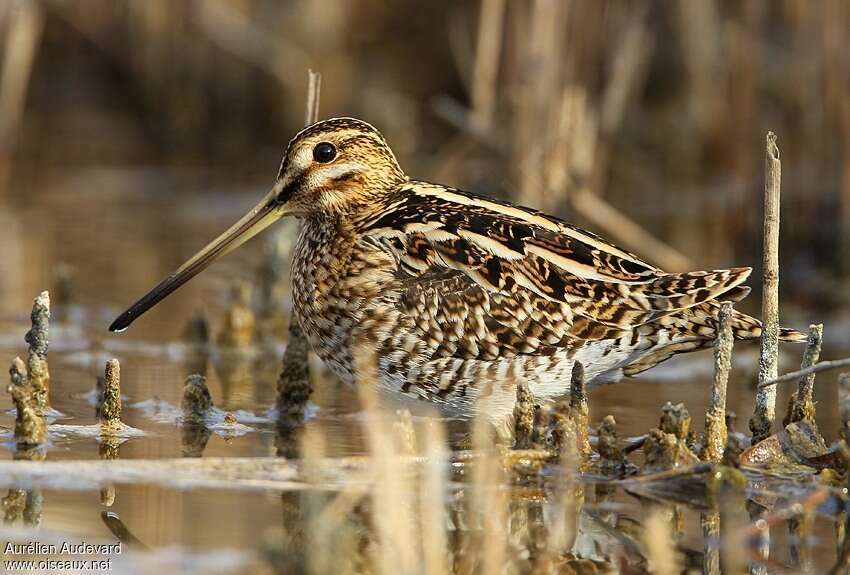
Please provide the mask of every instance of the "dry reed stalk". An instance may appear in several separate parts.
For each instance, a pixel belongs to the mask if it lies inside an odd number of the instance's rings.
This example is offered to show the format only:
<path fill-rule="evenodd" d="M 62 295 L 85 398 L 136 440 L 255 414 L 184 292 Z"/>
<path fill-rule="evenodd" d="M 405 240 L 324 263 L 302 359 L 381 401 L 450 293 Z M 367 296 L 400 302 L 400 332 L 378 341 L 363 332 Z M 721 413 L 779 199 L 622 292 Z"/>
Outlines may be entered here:
<path fill-rule="evenodd" d="M 544 142 L 550 142 L 545 164 L 545 187 L 553 195 L 560 198 L 566 198 L 575 186 L 574 181 L 585 182 L 598 164 L 599 135 L 598 120 L 588 100 L 588 93 L 583 87 L 573 84 L 566 84 L 558 95 L 559 99 L 557 113 L 553 125 L 544 127 L 552 134 L 546 136 Z"/>
<path fill-rule="evenodd" d="M 610 137 L 619 128 L 628 105 L 647 77 L 647 67 L 652 48 L 652 37 L 647 29 L 646 18 L 648 5 L 638 5 L 630 16 L 619 47 L 615 56 L 609 82 L 607 83 L 602 100 L 600 116 L 600 129 L 604 137 Z"/>
<path fill-rule="evenodd" d="M 378 547 L 377 561 L 382 573 L 412 573 L 421 562 L 417 552 L 420 548 L 415 544 L 418 540 L 413 531 L 414 521 L 411 512 L 414 507 L 410 482 L 406 477 L 408 471 L 398 455 L 398 446 L 386 421 L 386 413 L 381 409 L 377 393 L 376 356 L 361 350 L 355 356 L 358 394 L 364 412 L 368 450 L 373 462 L 374 479 L 372 496 L 373 518 L 377 533 Z"/>
<path fill-rule="evenodd" d="M 753 445 L 768 437 L 775 419 L 776 388 L 761 385 L 777 378 L 778 361 L 779 309 L 779 246 L 781 167 L 776 135 L 772 132 L 768 132 L 766 138 L 765 161 L 764 228 L 762 326 L 761 349 L 759 364 L 759 385 L 756 397 L 755 411 L 749 422 Z"/>
<path fill-rule="evenodd" d="M 612 415 L 608 415 L 603 418 L 598 428 L 597 435 L 598 439 L 597 448 L 600 457 L 597 463 L 600 470 L 607 475 L 619 477 L 624 473 L 626 461 L 624 454 L 618 445 L 618 441 L 616 429 L 616 420 Z"/>
<path fill-rule="evenodd" d="M 599 135 L 594 152 L 594 164 L 588 171 L 590 175 L 589 184 L 590 190 L 601 195 L 607 175 L 612 142 L 622 124 L 622 120 L 630 106 L 636 103 L 636 96 L 645 85 L 648 75 L 648 67 L 655 39 L 647 27 L 648 4 L 641 4 L 632 9 L 616 53 L 614 57 L 610 78 L 605 87 L 598 116 Z"/>
<path fill-rule="evenodd" d="M 515 201 L 551 212 L 559 212 L 569 191 L 572 206 L 579 215 L 632 249 L 653 258 L 661 267 L 673 271 L 689 269 L 692 265 L 687 257 L 656 238 L 627 216 L 613 207 L 587 188 L 570 190 L 571 176 L 577 176 L 587 182 L 599 160 L 593 153 L 601 147 L 597 145 L 600 118 L 586 106 L 587 92 L 579 83 L 563 83 L 569 73 L 564 71 L 563 42 L 559 31 L 566 28 L 565 20 L 575 15 L 558 2 L 540 2 L 535 4 L 526 28 L 519 31 L 530 37 L 517 56 L 519 73 L 512 83 L 515 92 L 512 129 L 513 139 L 513 172 L 519 188 Z M 606 109 L 607 120 L 613 124 L 624 109 L 626 96 L 641 75 L 635 68 L 639 65 L 639 56 L 646 39 L 642 31 L 642 12 L 638 11 L 623 48 L 630 56 L 624 54 L 616 85 L 612 85 Z"/>
<path fill-rule="evenodd" d="M 505 0 L 482 0 L 479 18 L 478 31 L 472 85 L 472 101 L 470 121 L 473 130 L 488 133 L 492 127 L 492 122 L 497 100 L 496 90 L 503 33 L 503 28 L 505 9 Z"/>
<path fill-rule="evenodd" d="M 520 204 L 534 206 L 546 212 L 556 211 L 558 200 L 563 199 L 547 192 L 545 181 L 548 152 L 554 136 L 552 126 L 558 126 L 557 116 L 560 107 L 552 104 L 559 102 L 562 89 L 560 83 L 564 73 L 563 45 L 561 31 L 566 15 L 565 2 L 533 2 L 527 29 L 523 30 L 526 39 L 520 44 L 518 81 L 514 87 L 516 91 L 512 130 L 513 135 L 514 177 L 518 183 L 518 193 L 514 199 Z"/>
<path fill-rule="evenodd" d="M 8 13 L 5 23 L 8 27 L 6 31 L 0 74 L 0 195 L 7 189 L 11 168 L 11 157 L 24 111 L 27 92 L 44 25 L 44 17 L 41 3 L 32 1 L 14 3 L 11 7 L 4 8 Z"/>
<path fill-rule="evenodd" d="M 729 302 L 722 302 L 718 316 L 716 332 L 717 332 L 714 348 L 714 376 L 712 388 L 710 407 L 706 414 L 706 441 L 703 456 L 706 460 L 717 463 L 722 460 L 728 437 L 726 422 L 726 403 L 727 387 L 731 365 L 731 358 L 734 341 L 731 325 L 731 319 L 733 312 L 733 304 Z"/>
<path fill-rule="evenodd" d="M 584 488 L 577 479 L 579 468 L 584 462 L 576 441 L 567 441 L 563 443 L 560 455 L 560 472 L 557 478 L 554 491 L 550 499 L 552 523 L 546 543 L 549 556 L 553 559 L 563 552 L 572 549 L 578 534 L 579 518 L 584 496 Z M 575 417 L 567 419 L 567 424 L 577 428 Z M 575 429 L 572 435 L 578 435 Z"/>
<path fill-rule="evenodd" d="M 345 572 L 358 551 L 351 533 L 350 519 L 356 515 L 358 505 L 369 496 L 369 488 L 361 485 L 366 484 L 372 472 L 369 466 L 355 473 L 350 482 L 345 485 L 333 496 L 328 492 L 328 475 L 335 459 L 328 459 L 328 440 L 325 429 L 317 425 L 309 425 L 301 430 L 297 452 L 300 456 L 302 473 L 307 486 L 282 495 L 285 512 L 295 515 L 284 522 L 285 537 L 296 554 L 304 554 L 303 564 L 293 571 L 315 574 Z M 288 501 L 294 494 L 299 499 L 293 504 Z"/>
<path fill-rule="evenodd" d="M 369 494 L 367 490 L 354 486 L 348 486 L 322 506 L 322 495 L 315 493 L 309 495 L 310 501 L 307 506 L 309 515 L 307 519 L 310 526 L 308 547 L 309 561 L 309 572 L 319 574 L 347 572 L 347 567 L 359 553 L 356 533 L 352 533 L 351 518 L 358 515 L 358 507 Z"/>
<path fill-rule="evenodd" d="M 789 397 L 788 412 L 784 424 L 802 420 L 815 421 L 816 411 L 813 399 L 814 382 L 816 374 L 812 373 L 799 378 L 798 389 Z M 809 330 L 806 347 L 801 364 L 803 370 L 811 367 L 817 363 L 821 350 L 823 335 L 823 324 L 811 324 Z"/>
<path fill-rule="evenodd" d="M 721 520 L 719 511 L 710 513 L 704 513 L 700 515 L 700 520 L 702 532 L 704 553 L 703 564 L 703 575 L 721 575 L 720 536 L 721 532 L 720 528 Z"/>
<path fill-rule="evenodd" d="M 411 457 L 415 455 L 417 451 L 417 444 L 416 435 L 411 412 L 407 409 L 400 409 L 395 412 L 395 417 L 391 426 L 391 431 L 396 443 L 398 455 L 404 457 Z"/>
<path fill-rule="evenodd" d="M 475 494 L 474 498 L 477 504 L 477 513 L 481 515 L 483 524 L 480 546 L 477 550 L 481 557 L 481 574 L 494 575 L 503 573 L 508 556 L 507 551 L 507 532 L 508 500 L 505 491 L 506 476 L 498 458 L 493 456 L 491 448 L 478 464 L 472 488 Z"/>
<path fill-rule="evenodd" d="M 472 468 L 468 489 L 470 495 L 468 513 L 481 522 L 481 531 L 474 535 L 469 551 L 463 557 L 457 571 L 462 572 L 478 572 L 491 575 L 503 572 L 507 558 L 507 499 L 504 489 L 507 478 L 500 458 L 494 447 L 496 442 L 495 431 L 491 422 L 487 418 L 485 409 L 479 408 L 472 424 L 472 433 L 471 442 L 473 450 L 479 455 Z"/>
<path fill-rule="evenodd" d="M 678 565 L 667 513 L 660 509 L 656 509 L 651 512 L 644 525 L 643 542 L 646 549 L 646 555 L 650 568 L 650 572 L 656 575 L 674 575 L 681 572 L 681 566 Z"/>
<path fill-rule="evenodd" d="M 294 512 L 296 516 L 288 524 L 284 524 L 285 536 L 297 550 L 304 552 L 304 561 L 307 573 L 325 573 L 334 572 L 339 558 L 335 550 L 335 537 L 338 533 L 339 517 L 323 509 L 323 499 L 317 491 L 323 487 L 326 468 L 324 462 L 327 455 L 327 438 L 323 429 L 318 426 L 305 426 L 299 438 L 298 452 L 301 458 L 301 467 L 304 481 L 313 489 L 304 490 L 297 503 L 297 511 L 289 509 L 289 494 L 283 493 L 284 508 L 287 513 Z M 298 528 L 304 524 L 303 534 Z"/>
<path fill-rule="evenodd" d="M 721 31 L 721 21 L 716 0 L 710 0 L 701 2 L 685 2 L 674 5 L 678 8 L 681 37 L 684 47 L 683 53 L 687 70 L 690 87 L 688 91 L 691 114 L 702 134 L 706 134 L 714 123 L 717 104 L 721 100 L 717 95 L 724 84 L 718 82 L 717 74 L 720 51 L 719 39 L 723 38 Z"/>
<path fill-rule="evenodd" d="M 440 575 L 450 572 L 448 560 L 448 544 L 445 529 L 446 522 L 445 499 L 447 488 L 448 451 L 446 447 L 445 431 L 441 422 L 433 420 L 426 425 L 424 431 L 424 453 L 426 460 L 420 485 L 418 490 L 419 504 L 419 533 L 422 544 L 422 572 L 426 575 Z"/>

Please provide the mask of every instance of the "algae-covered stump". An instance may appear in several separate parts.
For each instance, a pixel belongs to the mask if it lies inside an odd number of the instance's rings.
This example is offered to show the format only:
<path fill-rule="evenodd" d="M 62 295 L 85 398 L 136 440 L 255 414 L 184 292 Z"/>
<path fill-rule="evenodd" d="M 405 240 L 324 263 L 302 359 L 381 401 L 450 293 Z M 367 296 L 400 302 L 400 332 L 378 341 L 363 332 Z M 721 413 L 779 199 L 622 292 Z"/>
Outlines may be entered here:
<path fill-rule="evenodd" d="M 577 444 L 580 457 L 583 461 L 587 461 L 592 454 L 589 435 L 589 426 L 590 418 L 585 381 L 584 365 L 580 362 L 576 360 L 571 373 L 570 404 L 573 420 L 575 424 L 577 436 Z"/>
<path fill-rule="evenodd" d="M 534 397 L 526 381 L 522 380 L 517 383 L 516 390 L 517 398 L 513 413 L 514 421 L 514 449 L 530 449 L 533 445 L 535 412 Z"/>
<path fill-rule="evenodd" d="M 300 328 L 293 315 L 291 319 L 289 339 L 282 361 L 282 370 L 277 383 L 277 394 L 276 407 L 278 415 L 278 424 L 284 426 L 299 426 L 303 421 L 307 403 L 312 392 L 312 387 L 309 376 L 309 344 Z"/>
<path fill-rule="evenodd" d="M 27 368 L 29 383 L 32 388 L 33 406 L 43 414 L 50 408 L 49 397 L 49 391 L 50 377 L 47 360 L 48 346 L 48 337 L 50 313 L 50 300 L 48 291 L 44 291 L 35 298 L 31 314 L 31 328 L 24 338 L 29 347 L 29 351 L 27 359 Z"/>
<path fill-rule="evenodd" d="M 28 381 L 26 368 L 23 361 L 17 356 L 13 361 L 9 371 L 10 375 L 10 384 L 7 389 L 11 396 L 16 408 L 16 418 L 14 435 L 17 443 L 24 446 L 41 445 L 47 437 L 47 429 L 42 410 L 37 407 L 32 387 Z"/>
<path fill-rule="evenodd" d="M 121 415 L 120 378 L 120 367 L 117 359 L 111 359 L 106 364 L 103 395 L 103 401 L 101 407 L 101 432 L 105 435 L 114 435 L 122 428 Z"/>
<path fill-rule="evenodd" d="M 600 458 L 598 464 L 600 471 L 608 475 L 621 476 L 625 470 L 625 458 L 622 452 L 618 446 L 616 428 L 616 421 L 612 415 L 608 415 L 602 421 L 598 429 L 598 450 Z"/>
<path fill-rule="evenodd" d="M 718 462 L 722 460 L 728 437 L 728 429 L 726 423 L 726 408 L 728 380 L 731 369 L 731 359 L 734 341 L 731 325 L 731 319 L 733 312 L 733 306 L 731 302 L 722 302 L 719 310 L 714 348 L 714 376 L 711 395 L 711 404 L 706 414 L 705 425 L 706 432 L 703 453 L 703 458 L 712 462 Z"/>
<path fill-rule="evenodd" d="M 815 372 L 799 378 L 798 389 L 789 397 L 788 411 L 784 423 L 786 425 L 793 422 L 806 420 L 814 422 L 816 417 L 816 411 L 813 399 Z M 823 324 L 811 324 L 809 330 L 806 347 L 801 364 L 801 369 L 804 370 L 811 367 L 817 363 L 820 355 L 823 336 Z"/>
<path fill-rule="evenodd" d="M 205 422 L 210 410 L 213 406 L 213 402 L 204 377 L 198 374 L 194 374 L 187 377 L 184 385 L 182 401 L 183 423 L 193 425 L 203 425 Z"/>

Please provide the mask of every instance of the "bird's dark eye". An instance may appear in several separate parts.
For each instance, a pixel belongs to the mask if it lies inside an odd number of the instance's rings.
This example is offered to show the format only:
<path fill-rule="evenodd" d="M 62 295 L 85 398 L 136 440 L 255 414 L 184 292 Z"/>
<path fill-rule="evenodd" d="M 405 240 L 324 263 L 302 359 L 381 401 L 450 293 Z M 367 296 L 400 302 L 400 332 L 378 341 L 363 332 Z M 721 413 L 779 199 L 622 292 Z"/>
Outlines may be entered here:
<path fill-rule="evenodd" d="M 313 157 L 316 162 L 323 163 L 328 163 L 334 160 L 337 154 L 337 150 L 333 144 L 326 142 L 321 142 L 314 147 L 313 152 Z"/>

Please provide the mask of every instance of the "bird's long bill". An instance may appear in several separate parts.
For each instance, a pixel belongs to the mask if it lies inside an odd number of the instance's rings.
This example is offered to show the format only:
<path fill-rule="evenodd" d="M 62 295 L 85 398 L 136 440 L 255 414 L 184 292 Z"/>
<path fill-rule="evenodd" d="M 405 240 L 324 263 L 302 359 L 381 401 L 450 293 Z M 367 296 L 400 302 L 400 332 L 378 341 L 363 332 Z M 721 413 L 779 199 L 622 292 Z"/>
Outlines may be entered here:
<path fill-rule="evenodd" d="M 113 332 L 121 331 L 129 327 L 131 323 L 174 291 L 210 265 L 214 260 L 236 248 L 263 230 L 284 215 L 283 206 L 276 201 L 276 193 L 274 189 L 254 208 L 226 231 L 201 250 L 171 275 L 162 281 L 124 312 L 110 325 L 109 330 Z"/>

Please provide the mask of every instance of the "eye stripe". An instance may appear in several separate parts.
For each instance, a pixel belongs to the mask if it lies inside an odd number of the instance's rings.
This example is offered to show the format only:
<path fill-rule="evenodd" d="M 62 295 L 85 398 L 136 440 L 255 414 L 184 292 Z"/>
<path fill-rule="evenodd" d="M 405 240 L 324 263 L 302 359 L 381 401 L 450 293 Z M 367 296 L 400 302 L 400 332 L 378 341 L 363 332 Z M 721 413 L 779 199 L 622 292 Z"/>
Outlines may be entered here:
<path fill-rule="evenodd" d="M 297 189 L 304 185 L 307 173 L 307 169 L 298 174 L 295 178 L 293 178 L 287 186 L 280 191 L 276 197 L 276 200 L 280 205 L 288 201 Z"/>

